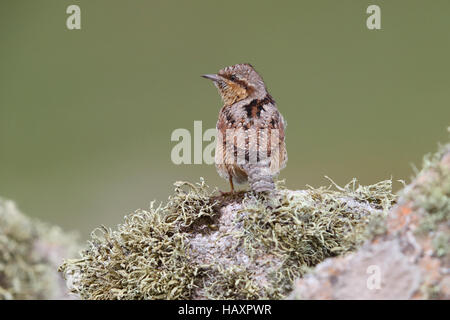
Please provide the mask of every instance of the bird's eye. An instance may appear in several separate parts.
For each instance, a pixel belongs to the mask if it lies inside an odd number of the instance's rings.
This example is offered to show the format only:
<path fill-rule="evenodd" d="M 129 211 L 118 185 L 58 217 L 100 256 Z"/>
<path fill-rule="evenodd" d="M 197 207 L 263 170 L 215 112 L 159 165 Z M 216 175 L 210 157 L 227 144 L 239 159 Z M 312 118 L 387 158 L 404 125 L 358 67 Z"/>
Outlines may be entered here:
<path fill-rule="evenodd" d="M 234 75 L 231 75 L 230 78 L 231 81 L 236 81 L 237 79 L 238 78 Z"/>

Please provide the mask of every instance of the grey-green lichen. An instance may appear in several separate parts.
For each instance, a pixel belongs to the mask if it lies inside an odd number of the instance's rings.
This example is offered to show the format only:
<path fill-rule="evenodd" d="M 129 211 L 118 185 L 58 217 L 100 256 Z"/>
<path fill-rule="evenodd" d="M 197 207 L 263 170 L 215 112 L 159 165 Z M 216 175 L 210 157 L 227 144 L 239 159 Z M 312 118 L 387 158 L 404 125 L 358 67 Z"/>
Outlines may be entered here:
<path fill-rule="evenodd" d="M 440 145 L 437 153 L 425 155 L 423 162 L 423 168 L 417 174 L 415 178 L 415 182 L 404 189 L 403 194 L 405 202 L 409 202 L 413 211 L 417 212 L 419 219 L 415 233 L 419 240 L 425 243 L 429 242 L 428 252 L 439 261 L 439 271 L 435 272 L 434 278 L 430 276 L 431 280 L 425 281 L 422 290 L 423 295 L 431 299 L 440 299 L 449 297 L 448 283 L 449 279 L 448 272 L 450 265 L 450 143 L 444 145 Z M 435 276 L 442 273 L 447 274 L 440 277 Z M 429 268 L 433 270 L 430 263 Z M 441 277 L 447 281 L 441 280 Z"/>
<path fill-rule="evenodd" d="M 433 280 L 428 280 L 424 286 L 424 295 L 431 299 L 448 299 L 450 296 L 450 291 L 448 285 L 450 278 L 448 274 L 450 267 L 450 143 L 439 146 L 439 150 L 434 155 L 427 155 L 424 159 L 423 169 L 418 174 L 417 179 L 421 182 L 414 186 L 410 192 L 409 197 L 413 204 L 412 207 L 420 213 L 420 223 L 416 231 L 419 238 L 431 239 L 431 248 L 433 257 L 438 258 L 440 267 L 439 273 L 441 277 L 429 277 Z"/>
<path fill-rule="evenodd" d="M 384 215 L 391 206 L 394 200 L 391 190 L 391 180 L 386 180 L 371 186 L 357 186 L 355 178 L 348 184 L 342 188 L 332 182 L 336 190 L 330 187 L 312 188 L 308 190 L 292 192 L 281 188 L 278 197 L 273 199 L 252 199 L 248 196 L 244 198 L 243 207 L 237 220 L 242 225 L 240 237 L 247 252 L 252 259 L 257 259 L 269 255 L 275 257 L 267 260 L 273 264 L 280 263 L 276 267 L 268 268 L 270 280 L 261 297 L 281 298 L 290 290 L 294 279 L 303 275 L 308 267 L 314 266 L 326 258 L 346 253 L 353 250 L 366 239 L 366 228 L 373 219 Z"/>
<path fill-rule="evenodd" d="M 430 239 L 431 248 L 434 256 L 438 257 L 445 268 L 448 268 L 450 261 L 450 156 L 450 143 L 444 145 L 440 145 L 437 152 L 424 156 L 422 169 L 416 172 L 416 176 L 413 183 L 407 186 L 400 194 L 404 201 L 410 204 L 411 209 L 417 212 L 420 220 L 414 233 L 421 238 Z"/>
<path fill-rule="evenodd" d="M 88 245 L 88 249 L 82 252 L 82 259 L 68 260 L 61 266 L 61 270 L 74 282 L 68 284 L 83 299 L 185 299 L 189 298 L 194 287 L 196 278 L 200 270 L 199 266 L 191 264 L 186 253 L 187 247 L 187 230 L 203 218 L 211 218 L 215 213 L 213 207 L 215 203 L 206 191 L 206 187 L 203 181 L 197 185 L 179 182 L 175 184 L 175 193 L 165 206 L 157 206 L 152 202 L 149 210 L 139 210 L 125 218 L 124 224 L 118 226 L 118 231 L 113 231 L 103 226 L 92 233 L 92 239 Z M 188 186 L 188 193 L 183 190 L 183 186 Z"/>
<path fill-rule="evenodd" d="M 445 145 L 441 145 L 436 153 L 425 155 L 423 162 L 423 169 L 416 175 L 421 178 L 421 183 L 413 186 L 409 192 L 408 197 L 413 203 L 413 208 L 422 210 L 423 214 L 423 218 L 417 231 L 423 233 L 435 231 L 439 224 L 450 221 L 450 165 L 446 162 L 450 162 L 450 144 Z M 447 155 L 446 159 L 443 158 Z"/>
<path fill-rule="evenodd" d="M 232 195 L 218 195 L 201 179 L 200 183 L 179 182 L 175 184 L 175 191 L 166 204 L 157 206 L 153 203 L 148 210 L 139 210 L 126 217 L 124 223 L 118 226 L 117 231 L 102 227 L 92 234 L 91 240 L 79 259 L 66 260 L 60 268 L 68 282 L 70 289 L 84 299 L 273 299 L 282 298 L 291 290 L 294 279 L 328 257 L 343 254 L 356 248 L 366 237 L 366 228 L 373 218 L 385 215 L 394 201 L 390 179 L 367 187 L 357 185 L 355 180 L 342 188 L 333 183 L 329 187 L 311 188 L 301 191 L 291 191 L 278 184 L 276 194 L 263 196 L 248 192 L 242 192 Z"/>
<path fill-rule="evenodd" d="M 65 233 L 58 227 L 53 226 L 31 219 L 19 212 L 14 202 L 0 198 L 0 300 L 7 299 L 63 299 L 68 298 L 65 284 L 57 269 L 63 258 L 77 254 L 78 247 L 75 234 Z"/>
<path fill-rule="evenodd" d="M 312 271 L 296 280 L 294 289 L 288 298 L 297 299 L 450 299 L 450 293 L 450 219 L 450 143 L 440 147 L 437 153 L 425 156 L 423 168 L 416 175 L 399 193 L 396 203 L 387 215 L 380 213 L 372 215 L 372 219 L 366 226 L 367 241 L 355 251 L 347 255 L 327 259 L 316 266 Z M 381 276 L 379 287 L 374 290 L 368 286 L 368 279 L 373 267 L 379 270 L 377 276 Z"/>

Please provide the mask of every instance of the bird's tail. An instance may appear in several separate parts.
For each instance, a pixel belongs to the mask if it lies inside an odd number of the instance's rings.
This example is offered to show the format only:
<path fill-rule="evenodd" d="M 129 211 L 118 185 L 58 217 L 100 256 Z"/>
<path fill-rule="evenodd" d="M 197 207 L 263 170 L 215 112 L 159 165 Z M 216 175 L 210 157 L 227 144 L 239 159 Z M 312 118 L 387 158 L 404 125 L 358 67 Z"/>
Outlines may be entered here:
<path fill-rule="evenodd" d="M 252 164 L 248 164 L 245 170 L 248 176 L 248 180 L 251 190 L 258 192 L 269 192 L 275 189 L 275 186 L 269 165 L 263 161 Z"/>

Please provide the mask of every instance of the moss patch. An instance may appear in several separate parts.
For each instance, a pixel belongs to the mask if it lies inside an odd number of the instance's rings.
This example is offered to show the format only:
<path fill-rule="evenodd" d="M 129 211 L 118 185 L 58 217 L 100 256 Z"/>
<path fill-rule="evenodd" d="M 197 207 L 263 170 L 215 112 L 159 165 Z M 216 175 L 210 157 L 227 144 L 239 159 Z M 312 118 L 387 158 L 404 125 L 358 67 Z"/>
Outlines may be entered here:
<path fill-rule="evenodd" d="M 270 269 L 269 282 L 262 295 L 263 298 L 283 298 L 288 291 L 292 289 L 293 280 L 300 277 L 310 268 L 321 262 L 326 258 L 344 254 L 357 248 L 368 236 L 367 227 L 373 225 L 375 221 L 382 220 L 394 201 L 394 196 L 391 192 L 391 181 L 387 180 L 370 186 L 358 186 L 355 179 L 344 187 L 340 187 L 330 180 L 333 184 L 329 187 L 313 188 L 305 191 L 295 192 L 280 188 L 278 198 L 254 198 L 251 194 L 246 196 L 243 202 L 243 208 L 237 222 L 243 226 L 239 235 L 246 250 L 251 258 L 256 260 L 268 255 L 275 257 L 268 259 L 268 263 L 280 263 L 275 267 Z"/>
<path fill-rule="evenodd" d="M 424 157 L 422 170 L 417 174 L 417 178 L 422 182 L 413 187 L 411 190 L 407 190 L 407 198 L 413 202 L 413 208 L 422 211 L 422 220 L 417 232 L 424 233 L 435 231 L 442 222 L 446 222 L 450 220 L 450 165 L 442 162 L 444 155 L 450 154 L 450 144 L 438 147 L 440 148 L 436 153 L 427 155 Z"/>
<path fill-rule="evenodd" d="M 153 202 L 149 210 L 139 210 L 125 218 L 125 222 L 114 231 L 103 227 L 92 234 L 92 238 L 80 259 L 66 260 L 60 268 L 71 285 L 72 291 L 87 299 L 189 299 L 198 298 L 221 299 L 270 299 L 282 298 L 290 291 L 295 278 L 302 275 L 308 269 L 328 257 L 343 254 L 356 248 L 367 237 L 367 227 L 375 217 L 383 216 L 394 202 L 390 179 L 371 186 L 359 186 L 354 179 L 343 188 L 333 183 L 329 186 L 300 191 L 291 191 L 278 184 L 276 193 L 270 196 L 243 193 L 227 196 L 219 196 L 208 188 L 203 179 L 199 183 L 176 182 L 175 191 L 166 204 L 157 206 Z"/>
<path fill-rule="evenodd" d="M 139 210 L 125 218 L 124 224 L 118 226 L 118 231 L 113 231 L 105 227 L 101 227 L 92 233 L 92 239 L 88 244 L 88 249 L 83 252 L 81 259 L 67 260 L 60 268 L 66 276 L 70 276 L 74 281 L 73 291 L 79 294 L 81 298 L 88 299 L 189 299 L 197 276 L 199 272 L 199 267 L 190 263 L 186 252 L 187 230 L 200 220 L 206 218 L 211 218 L 215 213 L 213 208 L 214 204 L 203 180 L 197 185 L 186 182 L 176 182 L 175 187 L 175 192 L 166 205 L 155 206 L 154 201 L 148 210 Z M 187 186 L 187 191 L 182 188 Z"/>
<path fill-rule="evenodd" d="M 5 299 L 65 299 L 65 283 L 56 270 L 62 260 L 62 256 L 70 256 L 75 254 L 78 249 L 75 235 L 65 233 L 58 227 L 48 225 L 38 221 L 30 219 L 21 213 L 12 201 L 0 199 L 0 300 Z"/>

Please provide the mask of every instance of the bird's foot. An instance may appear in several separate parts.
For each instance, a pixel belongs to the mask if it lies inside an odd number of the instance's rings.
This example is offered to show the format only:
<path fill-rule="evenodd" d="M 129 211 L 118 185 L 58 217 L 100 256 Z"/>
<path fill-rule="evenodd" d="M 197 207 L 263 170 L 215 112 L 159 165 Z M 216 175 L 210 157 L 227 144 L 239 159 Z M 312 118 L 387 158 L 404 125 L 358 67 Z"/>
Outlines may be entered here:
<path fill-rule="evenodd" d="M 235 194 L 236 192 L 234 190 L 228 191 L 224 191 L 218 190 L 220 194 L 222 197 L 231 196 Z"/>

